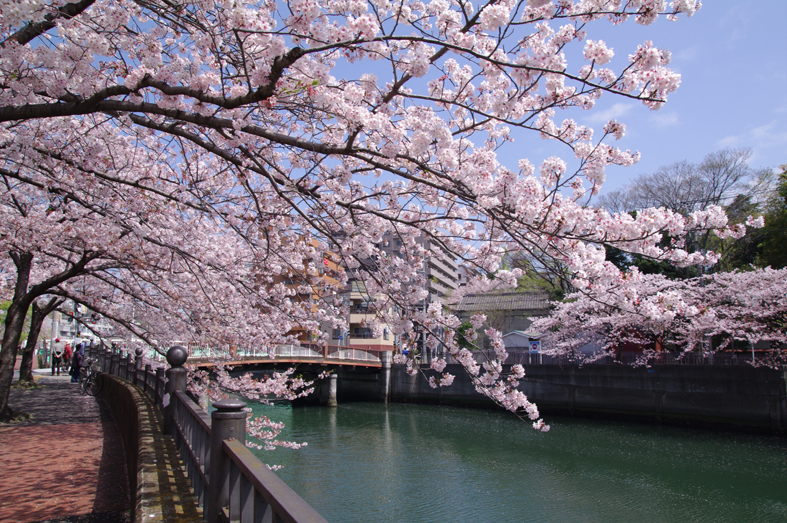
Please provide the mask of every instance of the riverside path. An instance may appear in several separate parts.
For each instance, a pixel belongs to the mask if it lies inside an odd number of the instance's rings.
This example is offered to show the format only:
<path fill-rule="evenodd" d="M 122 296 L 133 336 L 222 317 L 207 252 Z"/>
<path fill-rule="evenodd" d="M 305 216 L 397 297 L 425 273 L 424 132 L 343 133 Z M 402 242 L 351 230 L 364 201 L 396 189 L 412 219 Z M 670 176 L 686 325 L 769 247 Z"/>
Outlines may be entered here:
<path fill-rule="evenodd" d="M 52 376 L 46 371 L 37 371 L 37 381 L 41 388 L 22 390 L 12 390 L 9 403 L 17 410 L 29 413 L 32 417 L 24 422 L 0 425 L 0 522 L 30 522 L 109 523 L 130 521 L 129 508 L 129 492 L 123 444 L 110 412 L 103 400 L 82 394 L 79 384 L 71 383 L 69 375 Z"/>

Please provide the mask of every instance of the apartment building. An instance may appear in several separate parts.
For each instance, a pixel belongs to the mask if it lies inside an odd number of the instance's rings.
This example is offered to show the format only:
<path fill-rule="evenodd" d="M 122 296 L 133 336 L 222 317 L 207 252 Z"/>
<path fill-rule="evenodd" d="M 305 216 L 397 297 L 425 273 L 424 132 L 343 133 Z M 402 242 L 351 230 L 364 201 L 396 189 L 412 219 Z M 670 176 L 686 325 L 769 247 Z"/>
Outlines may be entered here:
<path fill-rule="evenodd" d="M 58 337 L 64 340 L 71 341 L 77 339 L 94 340 L 110 338 L 114 333 L 114 328 L 106 319 L 82 305 L 78 305 L 69 302 L 63 305 L 64 310 L 74 310 L 66 314 L 57 311 L 52 313 L 45 322 L 50 322 L 50 330 L 52 339 Z"/>
<path fill-rule="evenodd" d="M 444 301 L 449 295 L 459 287 L 459 267 L 454 258 L 433 240 L 422 236 L 416 242 L 431 253 L 426 259 L 424 265 L 424 274 L 427 280 L 427 288 L 429 292 L 428 302 Z M 389 256 L 401 256 L 402 241 L 392 233 L 386 233 L 379 248 Z"/>
<path fill-rule="evenodd" d="M 353 347 L 363 347 L 373 350 L 393 350 L 398 346 L 398 342 L 388 328 L 384 326 L 380 336 L 375 337 L 370 324 L 377 316 L 377 311 L 373 309 L 381 296 L 370 296 L 360 278 L 351 278 L 342 297 L 350 310 L 348 321 L 350 330 L 346 333 L 335 331 L 333 335 L 334 340 Z M 458 266 L 453 257 L 433 241 L 425 237 L 417 239 L 418 244 L 430 252 L 424 261 L 423 273 L 429 294 L 421 306 L 425 307 L 434 302 L 444 302 L 458 287 Z M 386 256 L 403 256 L 401 251 L 403 242 L 395 233 L 386 233 L 378 247 Z M 375 271 L 376 259 L 371 259 L 364 264 L 367 271 Z M 433 355 L 425 355 L 424 361 L 429 361 Z M 422 339 L 418 347 L 423 347 Z"/>
<path fill-rule="evenodd" d="M 307 275 L 312 277 L 319 275 L 318 281 L 310 284 L 310 292 L 299 292 L 292 297 L 293 302 L 306 304 L 313 312 L 317 310 L 324 295 L 321 283 L 327 286 L 334 286 L 338 284 L 336 277 L 345 269 L 338 264 L 339 257 L 330 251 L 322 251 L 321 260 L 314 269 L 317 274 Z M 274 283 L 283 283 L 288 287 L 296 288 L 301 287 L 310 279 L 303 271 L 292 270 L 274 278 Z M 288 333 L 295 336 L 302 345 L 308 345 L 316 341 L 313 333 L 302 327 L 297 326 Z M 307 240 L 298 237 L 295 241 L 305 242 L 314 249 L 319 249 L 319 242 L 313 239 Z M 333 329 L 330 325 L 321 325 L 321 331 L 330 335 Z"/>
<path fill-rule="evenodd" d="M 350 279 L 342 296 L 349 310 L 348 325 L 348 331 L 342 333 L 340 329 L 334 329 L 332 336 L 332 343 L 350 348 L 369 350 L 394 350 L 396 341 L 389 327 L 384 325 L 382 331 L 376 337 L 371 325 L 377 318 L 378 312 L 375 308 L 375 297 L 370 296 L 363 282 L 358 279 Z"/>

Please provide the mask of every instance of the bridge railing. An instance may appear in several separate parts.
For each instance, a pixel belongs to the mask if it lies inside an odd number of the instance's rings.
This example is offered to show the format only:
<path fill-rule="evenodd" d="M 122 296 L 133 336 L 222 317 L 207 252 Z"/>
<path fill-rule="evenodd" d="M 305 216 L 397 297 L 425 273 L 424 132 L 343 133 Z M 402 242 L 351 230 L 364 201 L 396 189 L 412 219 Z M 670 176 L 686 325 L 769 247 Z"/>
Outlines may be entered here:
<path fill-rule="evenodd" d="M 188 357 L 187 350 L 176 345 L 167 352 L 167 360 L 171 367 L 165 371 L 163 367 L 154 368 L 150 363 L 145 364 L 141 349 L 137 349 L 136 357 L 133 361 L 130 354 L 115 353 L 101 346 L 86 347 L 86 355 L 96 360 L 104 371 L 130 381 L 142 390 L 161 408 L 164 419 L 164 433 L 172 435 L 180 451 L 181 459 L 203 512 L 204 519 L 210 523 L 228 522 L 253 523 L 267 522 L 312 523 L 328 523 L 313 508 L 279 478 L 250 451 L 245 447 L 246 431 L 246 404 L 238 400 L 221 400 L 213 404 L 215 410 L 209 415 L 185 393 L 187 369 L 182 368 Z"/>
<path fill-rule="evenodd" d="M 328 349 L 326 358 L 331 359 L 368 362 L 377 363 L 381 363 L 382 359 L 381 354 L 384 351 L 365 349 L 360 349 L 351 347 L 346 347 L 328 346 Z"/>
<path fill-rule="evenodd" d="M 280 358 L 297 359 L 307 361 L 311 359 L 328 359 L 340 362 L 359 362 L 375 364 L 382 364 L 382 353 L 386 351 L 361 347 L 328 345 L 324 346 L 312 345 L 281 344 L 271 349 L 269 353 L 256 350 L 238 350 L 232 355 L 222 356 L 229 361 L 240 362 L 250 360 L 256 361 L 269 359 L 273 361 Z M 193 352 L 188 361 L 193 363 L 214 361 L 214 359 L 204 356 L 208 352 L 202 349 Z"/>

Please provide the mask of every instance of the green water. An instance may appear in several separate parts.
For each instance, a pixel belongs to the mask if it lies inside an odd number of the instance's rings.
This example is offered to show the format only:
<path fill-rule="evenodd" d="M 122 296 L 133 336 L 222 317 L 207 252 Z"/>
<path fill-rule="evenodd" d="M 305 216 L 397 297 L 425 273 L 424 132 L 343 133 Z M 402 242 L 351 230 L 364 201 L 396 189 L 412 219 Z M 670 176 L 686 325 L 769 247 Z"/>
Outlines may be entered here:
<path fill-rule="evenodd" d="M 773 437 L 610 422 L 559 418 L 549 419 L 553 431 L 543 434 L 505 413 L 418 405 L 359 403 L 330 408 L 308 407 L 299 408 L 254 406 L 254 410 L 288 424 L 282 438 L 309 444 L 301 450 L 258 451 L 263 462 L 284 465 L 279 476 L 332 523 L 377 522 L 640 522 L 787 522 L 787 439 Z"/>

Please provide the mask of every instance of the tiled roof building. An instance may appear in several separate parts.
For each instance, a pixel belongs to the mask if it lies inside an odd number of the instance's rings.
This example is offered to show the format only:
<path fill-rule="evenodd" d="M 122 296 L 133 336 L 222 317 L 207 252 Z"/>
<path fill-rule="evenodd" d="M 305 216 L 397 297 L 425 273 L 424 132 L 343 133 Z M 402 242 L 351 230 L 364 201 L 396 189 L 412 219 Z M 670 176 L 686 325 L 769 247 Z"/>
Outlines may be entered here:
<path fill-rule="evenodd" d="M 510 292 L 483 294 L 473 294 L 463 297 L 460 303 L 451 307 L 462 321 L 468 320 L 475 314 L 481 313 L 487 316 L 486 325 L 496 329 L 505 334 L 514 331 L 527 331 L 532 323 L 531 317 L 547 315 L 550 311 L 549 296 L 546 292 Z M 478 346 L 484 348 L 487 343 L 486 336 L 479 332 L 481 336 Z"/>
<path fill-rule="evenodd" d="M 473 294 L 465 296 L 459 304 L 454 307 L 455 312 L 511 311 L 533 311 L 537 316 L 537 311 L 548 311 L 550 307 L 549 302 L 549 296 L 547 293 L 527 292 L 504 292 L 506 293 L 482 294 Z"/>

